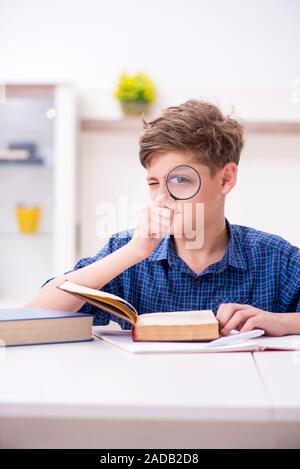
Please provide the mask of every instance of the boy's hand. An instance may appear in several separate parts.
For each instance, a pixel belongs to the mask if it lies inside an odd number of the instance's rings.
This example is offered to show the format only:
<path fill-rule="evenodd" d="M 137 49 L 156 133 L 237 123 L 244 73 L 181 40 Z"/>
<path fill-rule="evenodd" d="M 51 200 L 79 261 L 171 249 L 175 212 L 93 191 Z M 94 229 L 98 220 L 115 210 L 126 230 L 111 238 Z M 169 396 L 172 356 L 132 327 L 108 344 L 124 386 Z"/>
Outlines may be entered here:
<path fill-rule="evenodd" d="M 267 312 L 249 305 L 234 303 L 223 304 L 220 305 L 216 316 L 219 321 L 220 327 L 220 333 L 223 335 L 227 335 L 234 329 L 238 330 L 241 332 L 246 332 L 255 329 L 261 329 L 265 330 L 266 334 L 272 336 L 282 336 L 289 333 L 289 317 L 295 313 L 277 313 Z"/>
<path fill-rule="evenodd" d="M 133 236 L 130 242 L 129 242 L 134 249 L 135 253 L 140 257 L 140 260 L 147 258 L 169 230 L 172 223 L 176 206 L 176 202 L 171 202 L 169 197 L 163 194 L 161 194 L 141 211 L 139 220 Z"/>

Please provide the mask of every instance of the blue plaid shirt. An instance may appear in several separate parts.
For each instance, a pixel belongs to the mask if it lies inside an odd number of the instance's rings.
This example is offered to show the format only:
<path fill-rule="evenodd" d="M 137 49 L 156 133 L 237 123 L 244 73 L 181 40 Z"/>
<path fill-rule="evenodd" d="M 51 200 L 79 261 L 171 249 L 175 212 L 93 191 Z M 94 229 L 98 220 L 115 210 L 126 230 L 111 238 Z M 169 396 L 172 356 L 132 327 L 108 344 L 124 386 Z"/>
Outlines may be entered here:
<path fill-rule="evenodd" d="M 102 290 L 119 296 L 132 304 L 140 314 L 152 312 L 177 311 L 210 309 L 216 313 L 221 303 L 238 303 L 251 305 L 269 312 L 300 312 L 300 249 L 280 237 L 240 225 L 231 225 L 226 218 L 229 241 L 226 252 L 221 260 L 208 266 L 198 275 L 176 254 L 172 237 L 168 235 L 161 241 L 148 258 L 129 268 L 105 285 Z M 76 264 L 73 270 L 79 269 L 103 258 L 127 243 L 133 235 L 133 229 L 113 235 L 96 256 L 83 258 Z M 80 308 L 81 312 L 94 314 L 94 325 L 107 325 L 111 319 L 118 322 L 123 329 L 131 329 L 130 324 L 86 303 Z"/>

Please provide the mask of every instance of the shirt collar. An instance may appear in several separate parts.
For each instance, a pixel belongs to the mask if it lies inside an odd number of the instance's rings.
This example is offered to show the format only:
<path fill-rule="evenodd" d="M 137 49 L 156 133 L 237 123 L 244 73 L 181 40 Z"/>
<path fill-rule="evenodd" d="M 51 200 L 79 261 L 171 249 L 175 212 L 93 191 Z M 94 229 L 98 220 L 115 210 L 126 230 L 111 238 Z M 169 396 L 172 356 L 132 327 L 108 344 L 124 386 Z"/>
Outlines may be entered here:
<path fill-rule="evenodd" d="M 234 226 L 230 224 L 226 217 L 225 220 L 229 237 L 228 245 L 225 253 L 222 259 L 206 268 L 203 272 L 219 272 L 225 269 L 229 265 L 236 268 L 245 270 L 247 267 L 246 259 L 240 241 L 235 233 Z M 148 261 L 160 261 L 166 259 L 170 265 L 175 265 L 178 261 L 179 258 L 176 253 L 170 234 L 166 234 L 160 243 L 156 247 L 148 258 Z"/>
<path fill-rule="evenodd" d="M 170 262 L 174 258 L 172 257 L 177 256 L 171 238 L 170 234 L 167 233 L 160 243 L 159 243 L 148 258 L 149 261 L 160 261 L 166 259 Z"/>
<path fill-rule="evenodd" d="M 241 240 L 238 236 L 236 231 L 234 225 L 231 225 L 227 219 L 225 219 L 229 235 L 229 241 L 227 249 L 223 258 L 227 257 L 228 264 L 234 267 L 245 270 L 247 269 L 247 262 L 245 252 L 244 252 Z"/>

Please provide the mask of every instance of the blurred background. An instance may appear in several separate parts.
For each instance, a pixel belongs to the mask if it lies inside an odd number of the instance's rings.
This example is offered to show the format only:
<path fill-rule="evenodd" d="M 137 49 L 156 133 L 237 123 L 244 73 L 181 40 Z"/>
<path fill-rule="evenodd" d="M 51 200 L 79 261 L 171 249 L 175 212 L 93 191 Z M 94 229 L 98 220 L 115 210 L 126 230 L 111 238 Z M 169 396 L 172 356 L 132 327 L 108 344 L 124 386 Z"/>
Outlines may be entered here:
<path fill-rule="evenodd" d="M 241 119 L 246 126 L 246 145 L 241 158 L 238 184 L 227 199 L 227 216 L 230 221 L 281 235 L 293 244 L 300 245 L 299 212 L 300 146 L 300 2 L 296 0 L 109 0 L 0 0 L 0 305 L 20 305 L 36 291 L 46 279 L 70 269 L 80 257 L 94 255 L 106 241 L 106 232 L 114 232 L 135 224 L 136 205 L 147 200 L 145 173 L 138 161 L 138 141 L 142 126 L 142 117 L 151 118 L 166 106 L 179 104 L 189 98 L 207 99 Z"/>

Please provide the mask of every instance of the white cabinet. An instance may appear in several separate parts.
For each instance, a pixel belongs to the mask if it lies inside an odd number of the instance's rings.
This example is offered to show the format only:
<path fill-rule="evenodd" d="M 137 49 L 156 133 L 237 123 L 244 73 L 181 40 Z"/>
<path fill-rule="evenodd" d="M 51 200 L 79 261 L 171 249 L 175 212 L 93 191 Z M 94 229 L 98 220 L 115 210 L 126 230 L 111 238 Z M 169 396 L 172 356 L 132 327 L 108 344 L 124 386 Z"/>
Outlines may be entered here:
<path fill-rule="evenodd" d="M 75 260 L 75 179 L 77 122 L 74 89 L 68 85 L 18 85 L 6 85 L 6 98 L 0 105 L 0 155 L 4 156 L 9 148 L 24 147 L 31 148 L 29 158 L 17 161 L 8 157 L 0 159 L 0 306 L 24 303 L 41 285 L 48 277 L 56 275 L 71 267 Z M 36 233 L 30 234 L 21 233 L 17 222 L 16 211 L 17 204 L 38 205 L 41 209 L 41 217 L 39 227 Z"/>

